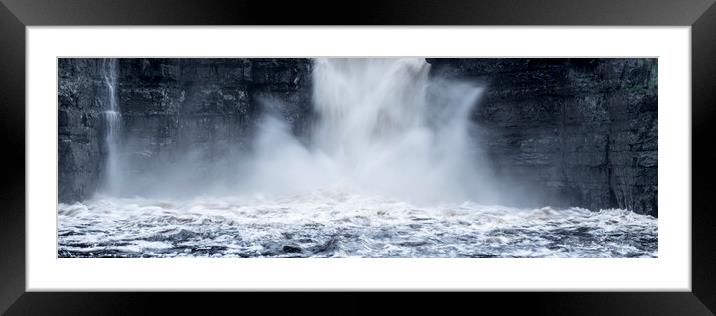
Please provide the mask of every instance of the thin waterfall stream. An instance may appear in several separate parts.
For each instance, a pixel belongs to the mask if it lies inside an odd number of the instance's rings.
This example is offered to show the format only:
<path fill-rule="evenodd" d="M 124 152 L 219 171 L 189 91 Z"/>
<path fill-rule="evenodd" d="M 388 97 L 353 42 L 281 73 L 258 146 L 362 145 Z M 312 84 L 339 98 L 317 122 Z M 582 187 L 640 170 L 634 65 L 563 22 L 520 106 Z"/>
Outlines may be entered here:
<path fill-rule="evenodd" d="M 114 192 L 118 186 L 118 181 L 121 177 L 119 169 L 119 149 L 120 139 L 121 117 L 118 105 L 117 91 L 117 83 L 118 71 L 117 73 L 118 61 L 115 59 L 105 59 L 102 64 L 103 68 L 103 75 L 107 90 L 107 100 L 108 108 L 103 112 L 106 125 L 105 140 L 107 150 L 106 167 L 106 174 L 104 178 L 105 188 L 105 192 Z"/>

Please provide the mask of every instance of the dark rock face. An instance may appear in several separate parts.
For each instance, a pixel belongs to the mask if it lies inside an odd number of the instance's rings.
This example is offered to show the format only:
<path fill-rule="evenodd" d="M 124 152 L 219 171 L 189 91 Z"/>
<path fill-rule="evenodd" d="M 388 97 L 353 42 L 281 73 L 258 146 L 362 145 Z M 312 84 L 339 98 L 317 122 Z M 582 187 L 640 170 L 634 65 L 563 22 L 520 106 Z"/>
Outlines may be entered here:
<path fill-rule="evenodd" d="M 131 58 L 119 60 L 117 96 L 121 118 L 121 151 L 122 172 L 128 173 L 133 180 L 134 193 L 139 193 L 158 181 L 196 181 L 197 179 L 176 179 L 163 172 L 165 166 L 190 161 L 219 161 L 247 148 L 252 125 L 263 111 L 276 111 L 292 124 L 295 133 L 301 134 L 306 127 L 305 119 L 310 111 L 310 79 L 311 61 L 307 59 L 183 59 L 144 59 Z M 108 109 L 109 94 L 104 79 L 101 59 L 59 59 L 59 66 L 59 185 L 61 202 L 72 202 L 90 197 L 102 183 L 103 171 L 107 153 L 104 137 L 106 130 L 101 114 Z M 219 168 L 211 169 L 212 165 L 195 163 L 184 168 L 195 169 L 193 174 L 211 178 L 211 172 L 220 172 Z M 274 104 L 272 109 L 266 109 L 263 103 Z"/>
<path fill-rule="evenodd" d="M 296 134 L 301 132 L 302 117 L 306 117 L 310 107 L 310 59 L 204 59 L 120 59 L 119 99 L 122 115 L 123 156 L 120 160 L 125 162 L 138 191 L 155 183 L 158 176 L 176 183 L 184 181 L 208 181 L 212 174 L 226 172 L 222 165 L 232 163 L 231 158 L 248 149 L 253 125 L 263 111 L 276 110 L 294 127 Z M 161 173 L 163 166 L 191 162 L 182 169 L 193 169 L 193 174 L 180 179 Z M 279 104 L 278 109 L 265 109 L 270 104 Z M 266 101 L 269 97 L 279 99 Z M 200 163 L 209 160 L 213 163 Z"/>
<path fill-rule="evenodd" d="M 432 64 L 431 73 L 484 83 L 487 88 L 474 114 L 484 135 L 481 140 L 498 176 L 514 180 L 529 198 L 525 206 L 580 206 L 596 210 L 614 206 L 657 216 L 657 59 L 427 59 Z M 297 135 L 306 135 L 311 118 L 311 61 L 307 59 L 132 59 L 119 60 L 118 99 L 122 117 L 121 138 L 123 148 L 120 159 L 125 162 L 138 192 L 157 179 L 170 179 L 171 175 L 157 173 L 163 166 L 188 161 L 221 161 L 248 148 L 255 123 L 262 112 L 271 111 L 279 114 L 289 122 Z M 88 198 L 101 184 L 105 155 L 103 111 L 107 109 L 107 89 L 104 82 L 100 59 L 59 59 L 59 198 L 62 203 Z M 197 164 L 186 167 L 207 178 L 211 178 L 213 164 Z M 516 190 L 518 186 L 508 186 L 505 191 Z"/>
<path fill-rule="evenodd" d="M 625 208 L 646 214 L 657 216 L 657 59 L 515 59 L 429 59 L 432 73 L 484 83 L 487 88 L 474 117 L 484 131 L 483 143 L 498 176 L 514 180 L 531 192 L 532 205 L 580 206 L 595 210 L 612 207 Z"/>
<path fill-rule="evenodd" d="M 101 149 L 102 111 L 107 108 L 106 99 L 101 96 L 107 95 L 107 90 L 102 73 L 101 60 L 95 59 L 58 59 L 58 66 L 59 83 L 58 88 L 58 168 L 59 186 L 58 191 L 60 201 L 70 201 L 82 199 L 92 194 L 99 183 L 101 164 L 103 160 Z"/>

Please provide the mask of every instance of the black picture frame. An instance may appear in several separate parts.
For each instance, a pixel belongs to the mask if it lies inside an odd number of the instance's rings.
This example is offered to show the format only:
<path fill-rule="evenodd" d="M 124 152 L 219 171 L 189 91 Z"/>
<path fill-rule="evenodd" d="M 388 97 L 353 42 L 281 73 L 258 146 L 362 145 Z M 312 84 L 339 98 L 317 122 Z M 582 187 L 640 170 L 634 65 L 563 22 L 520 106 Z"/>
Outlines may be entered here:
<path fill-rule="evenodd" d="M 669 293 L 648 292 L 488 293 L 470 293 L 468 300 L 448 294 L 437 295 L 439 305 L 434 307 L 435 297 L 423 299 L 424 293 L 411 298 L 379 297 L 373 293 L 331 293 L 330 297 L 310 298 L 275 293 L 268 300 L 275 303 L 262 307 L 268 311 L 287 310 L 305 307 L 325 312 L 328 305 L 340 306 L 339 314 L 359 311 L 424 309 L 430 306 L 445 312 L 470 305 L 478 311 L 499 307 L 501 311 L 558 314 L 712 315 L 716 310 L 716 220 L 709 198 L 715 157 L 707 143 L 716 100 L 716 9 L 713 0 L 668 1 L 664 0 L 520 0 L 372 1 L 323 3 L 316 1 L 279 3 L 272 1 L 128 0 L 122 1 L 98 0 L 0 0 L 0 134 L 3 138 L 4 187 L 0 195 L 0 310 L 9 314 L 143 314 L 153 310 L 209 311 L 228 306 L 239 312 L 244 304 L 255 304 L 257 293 L 190 294 L 184 293 L 58 293 L 25 292 L 25 167 L 25 86 L 26 26 L 99 25 L 515 25 L 602 25 L 691 26 L 692 88 L 692 211 L 692 291 Z"/>

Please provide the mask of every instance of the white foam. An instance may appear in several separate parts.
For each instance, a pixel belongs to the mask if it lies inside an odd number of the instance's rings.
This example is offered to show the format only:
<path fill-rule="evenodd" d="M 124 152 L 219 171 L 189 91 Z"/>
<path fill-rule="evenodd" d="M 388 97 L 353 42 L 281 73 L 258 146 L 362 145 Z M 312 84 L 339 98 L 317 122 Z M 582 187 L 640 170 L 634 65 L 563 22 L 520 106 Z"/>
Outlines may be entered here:
<path fill-rule="evenodd" d="M 168 201 L 137 198 L 132 199 L 102 198 L 91 200 L 83 204 L 60 204 L 60 250 L 93 252 L 100 254 L 112 249 L 123 252 L 150 255 L 192 255 L 182 250 L 172 254 L 171 249 L 219 247 L 218 255 L 241 255 L 258 256 L 274 247 L 297 243 L 305 250 L 336 238 L 340 246 L 330 255 L 335 256 L 460 256 L 486 254 L 499 256 L 562 257 L 656 256 L 657 219 L 625 210 L 612 209 L 595 212 L 580 208 L 555 209 L 547 207 L 538 209 L 522 209 L 482 205 L 470 202 L 422 206 L 374 195 L 356 194 L 352 192 L 316 191 L 311 194 L 285 196 L 276 199 L 231 197 L 202 197 L 184 201 Z M 156 253 L 157 249 L 170 251 Z M 100 242 L 105 248 L 96 247 Z M 301 243 L 301 238 L 310 240 Z"/>

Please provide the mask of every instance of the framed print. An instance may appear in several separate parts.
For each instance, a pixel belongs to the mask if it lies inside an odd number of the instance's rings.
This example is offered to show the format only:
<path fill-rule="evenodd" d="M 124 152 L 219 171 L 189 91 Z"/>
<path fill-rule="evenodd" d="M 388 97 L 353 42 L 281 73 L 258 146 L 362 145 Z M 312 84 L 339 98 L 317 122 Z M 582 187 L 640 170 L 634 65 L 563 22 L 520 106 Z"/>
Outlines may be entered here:
<path fill-rule="evenodd" d="M 711 0 L 676 3 L 601 2 L 493 3 L 366 3 L 354 6 L 354 13 L 326 14 L 313 9 L 339 10 L 329 5 L 290 4 L 278 10 L 266 2 L 191 3 L 167 12 L 168 3 L 1 1 L 3 47 L 0 69 L 8 186 L 3 192 L 1 308 L 9 314 L 84 313 L 142 313 L 193 296 L 207 301 L 190 307 L 199 311 L 228 302 L 254 303 L 257 291 L 332 291 L 329 301 L 352 312 L 367 310 L 382 300 L 371 291 L 459 291 L 484 305 L 521 301 L 511 311 L 550 313 L 712 314 L 715 307 L 713 229 L 715 221 L 706 201 L 711 155 L 703 144 L 712 110 L 714 73 L 712 28 L 716 20 Z M 296 295 L 263 293 L 287 310 L 312 299 Z M 207 295 L 132 292 L 242 292 Z"/>

